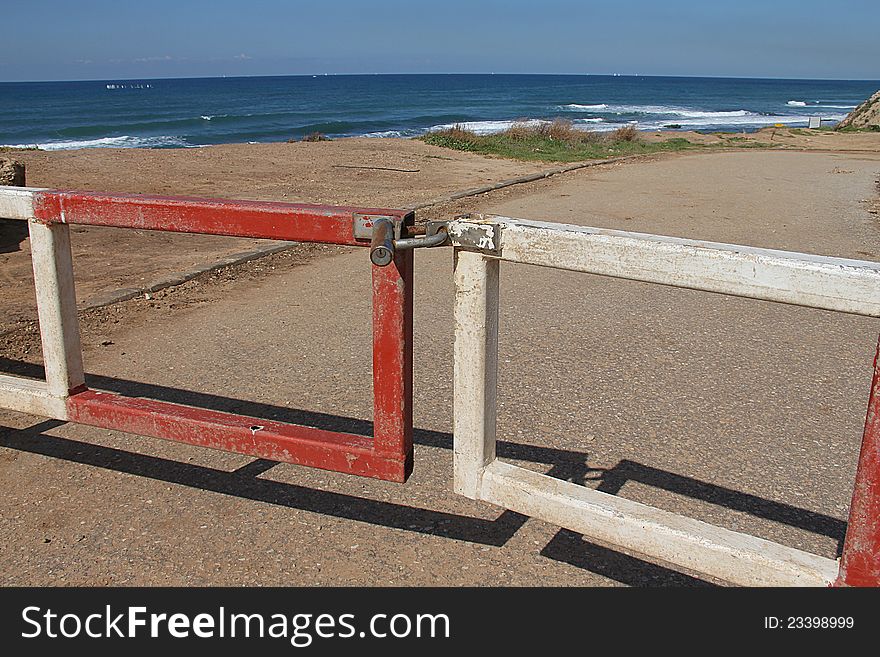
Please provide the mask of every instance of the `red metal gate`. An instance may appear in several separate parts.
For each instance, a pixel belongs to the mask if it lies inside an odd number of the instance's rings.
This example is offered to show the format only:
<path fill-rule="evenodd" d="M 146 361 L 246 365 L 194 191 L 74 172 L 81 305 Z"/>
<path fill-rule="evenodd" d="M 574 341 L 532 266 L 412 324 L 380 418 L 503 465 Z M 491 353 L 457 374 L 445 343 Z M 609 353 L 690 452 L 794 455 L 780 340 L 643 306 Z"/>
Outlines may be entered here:
<path fill-rule="evenodd" d="M 412 470 L 412 251 L 396 252 L 390 266 L 372 266 L 373 332 L 374 437 L 329 431 L 143 398 L 134 398 L 86 388 L 80 375 L 70 375 L 62 365 L 65 394 L 55 391 L 53 400 L 66 402 L 66 420 L 126 432 L 184 442 L 269 459 L 393 481 L 404 482 Z M 106 226 L 369 247 L 370 239 L 362 236 L 376 218 L 389 221 L 399 233 L 412 223 L 412 215 L 406 211 L 267 202 L 130 195 L 113 195 L 42 190 L 19 190 L 19 205 L 31 224 L 64 231 L 64 239 L 54 233 L 48 238 L 47 259 L 54 258 L 50 281 L 72 298 L 72 273 L 59 263 L 58 249 L 65 250 L 59 260 L 69 262 L 68 224 Z M 78 327 L 61 326 L 56 337 L 43 332 L 43 341 L 59 348 L 44 350 L 48 381 L 55 366 L 50 360 L 69 360 L 71 350 L 80 364 Z M 5 377 L 6 386 L 21 384 L 15 394 L 28 394 L 33 382 Z M 56 313 L 68 324 L 76 322 L 76 313 Z M 38 289 L 43 277 L 35 276 Z"/>

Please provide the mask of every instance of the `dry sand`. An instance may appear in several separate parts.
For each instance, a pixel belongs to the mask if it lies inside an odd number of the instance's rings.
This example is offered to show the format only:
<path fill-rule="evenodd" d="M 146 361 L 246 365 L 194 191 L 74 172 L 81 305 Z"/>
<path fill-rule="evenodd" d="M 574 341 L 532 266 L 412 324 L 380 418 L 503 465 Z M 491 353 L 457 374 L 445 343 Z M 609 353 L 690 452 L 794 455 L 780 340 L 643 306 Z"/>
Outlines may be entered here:
<path fill-rule="evenodd" d="M 431 147 L 414 140 L 372 139 L 351 139 L 328 142 L 254 145 L 229 145 L 198 149 L 152 150 L 124 149 L 100 149 L 58 152 L 14 152 L 14 157 L 27 165 L 27 185 L 71 190 L 239 198 L 379 207 L 407 207 L 424 203 L 449 193 L 542 170 L 546 165 L 494 159 Z M 119 288 L 147 288 L 157 279 L 235 254 L 270 245 L 270 241 L 74 226 L 72 236 L 79 300 L 83 305 L 99 300 L 106 292 Z M 6 224 L 0 234 L 0 282 L 3 286 L 0 332 L 33 320 L 35 309 L 30 270 L 30 254 L 24 223 Z M 298 262 L 311 251 L 299 248 Z"/>

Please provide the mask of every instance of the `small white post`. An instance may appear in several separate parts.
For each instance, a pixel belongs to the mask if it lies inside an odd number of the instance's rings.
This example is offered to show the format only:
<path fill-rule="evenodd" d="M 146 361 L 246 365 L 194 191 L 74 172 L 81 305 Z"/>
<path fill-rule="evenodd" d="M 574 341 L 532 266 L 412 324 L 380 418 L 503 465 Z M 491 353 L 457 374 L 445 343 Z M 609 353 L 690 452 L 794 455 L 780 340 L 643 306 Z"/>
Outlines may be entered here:
<path fill-rule="evenodd" d="M 62 224 L 47 225 L 31 220 L 29 224 L 30 242 L 43 355 L 48 393 L 53 397 L 67 398 L 69 391 L 82 385 L 84 381 L 79 325 L 78 321 L 69 233 L 69 226 Z"/>
<path fill-rule="evenodd" d="M 485 258 L 482 254 L 457 250 L 455 254 L 454 276 L 455 290 L 454 320 L 455 326 L 454 361 L 454 491 L 472 499 L 479 499 L 484 468 L 495 460 L 496 423 L 497 359 L 499 293 L 499 261 Z"/>

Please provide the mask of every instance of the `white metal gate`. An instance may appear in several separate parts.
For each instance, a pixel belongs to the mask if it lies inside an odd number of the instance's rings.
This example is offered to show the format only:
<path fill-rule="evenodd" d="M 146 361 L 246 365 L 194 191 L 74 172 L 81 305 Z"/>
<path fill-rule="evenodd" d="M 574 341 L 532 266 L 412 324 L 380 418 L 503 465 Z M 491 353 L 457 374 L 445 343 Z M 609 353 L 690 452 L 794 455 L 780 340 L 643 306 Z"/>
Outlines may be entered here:
<path fill-rule="evenodd" d="M 449 223 L 448 231 L 455 250 L 454 447 L 455 492 L 580 532 L 588 538 L 738 585 L 820 585 L 876 582 L 878 551 L 878 437 L 866 428 L 853 507 L 865 515 L 854 525 L 852 514 L 841 566 L 836 561 L 678 515 L 501 462 L 495 457 L 498 316 L 499 306 L 499 261 L 504 260 L 876 317 L 880 316 L 880 264 L 876 263 L 561 224 L 527 221 L 495 216 L 463 217 Z M 852 566 L 848 578 L 845 567 L 849 555 Z M 880 400 L 872 394 L 871 409 Z"/>

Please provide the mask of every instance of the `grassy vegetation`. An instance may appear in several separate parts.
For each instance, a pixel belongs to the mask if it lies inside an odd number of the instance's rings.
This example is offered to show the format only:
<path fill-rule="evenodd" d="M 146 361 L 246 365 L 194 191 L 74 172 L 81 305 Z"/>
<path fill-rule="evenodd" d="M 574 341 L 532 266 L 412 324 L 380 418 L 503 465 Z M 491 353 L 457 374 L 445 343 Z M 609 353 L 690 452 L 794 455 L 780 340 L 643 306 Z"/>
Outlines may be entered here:
<path fill-rule="evenodd" d="M 871 132 L 880 132 L 880 126 L 876 125 L 868 125 L 870 126 L 860 127 L 847 126 L 836 128 L 831 128 L 837 132 L 848 133 Z"/>
<path fill-rule="evenodd" d="M 880 126 L 855 127 L 849 126 L 842 127 L 834 126 L 822 126 L 814 129 L 796 128 L 789 128 L 788 130 L 792 135 L 809 136 L 817 132 L 828 133 L 861 133 L 876 132 L 880 131 Z"/>
<path fill-rule="evenodd" d="M 781 144 L 764 142 L 742 136 L 730 136 L 724 133 L 716 133 L 714 134 L 724 141 L 718 145 L 729 146 L 733 146 L 739 148 L 777 148 Z"/>
<path fill-rule="evenodd" d="M 428 144 L 476 153 L 496 155 L 512 159 L 566 162 L 669 151 L 676 151 L 701 147 L 683 138 L 673 138 L 660 142 L 650 142 L 643 140 L 634 126 L 626 126 L 612 132 L 602 133 L 576 129 L 570 121 L 559 119 L 553 122 L 536 125 L 517 122 L 504 132 L 488 135 L 478 135 L 459 126 L 426 134 L 420 138 Z"/>
<path fill-rule="evenodd" d="M 0 153 L 5 152 L 33 151 L 37 151 L 41 150 L 39 147 L 35 146 L 22 147 L 0 146 Z"/>

